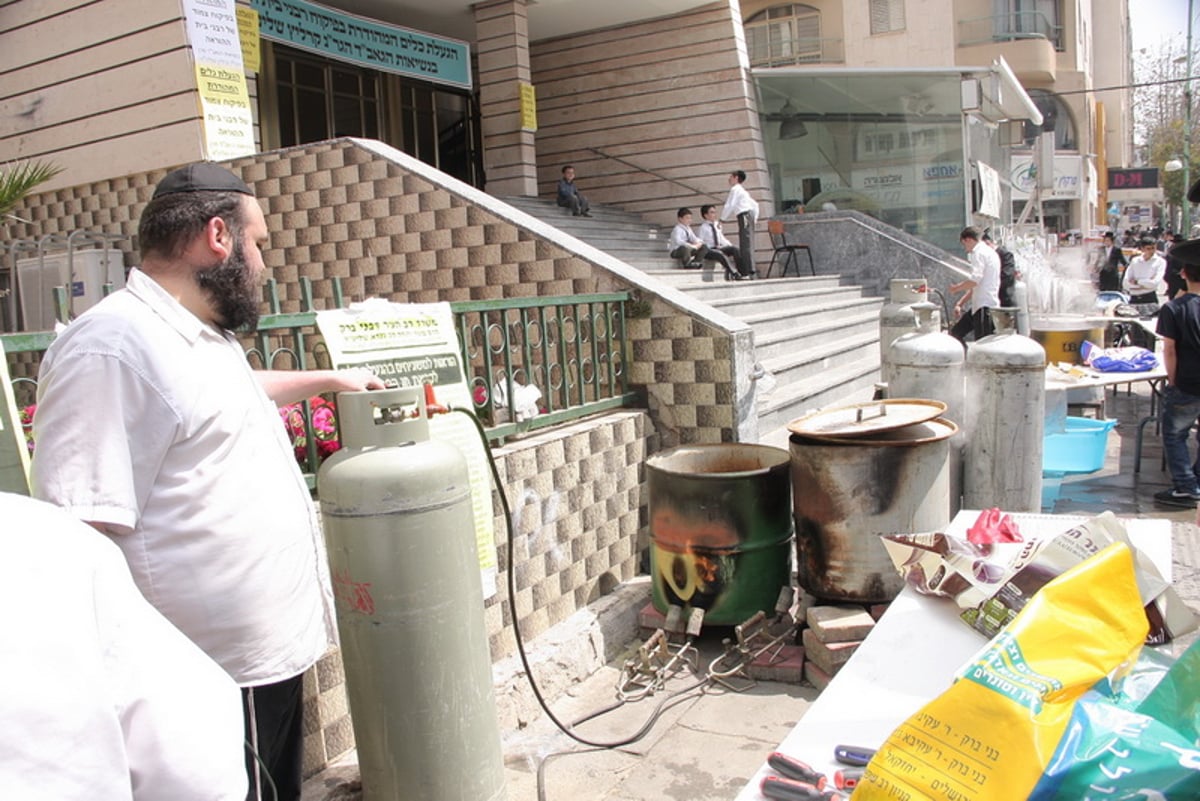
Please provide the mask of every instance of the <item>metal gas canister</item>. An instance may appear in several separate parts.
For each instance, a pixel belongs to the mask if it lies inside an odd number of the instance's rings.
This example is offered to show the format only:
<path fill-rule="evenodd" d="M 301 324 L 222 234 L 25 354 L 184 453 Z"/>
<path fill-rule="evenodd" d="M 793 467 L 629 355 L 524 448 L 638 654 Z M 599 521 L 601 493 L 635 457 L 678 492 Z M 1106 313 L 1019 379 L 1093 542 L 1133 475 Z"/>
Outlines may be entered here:
<path fill-rule="evenodd" d="M 500 801 L 505 798 L 505 784 L 466 460 L 454 445 L 430 439 L 427 412 L 419 388 L 340 393 L 337 405 L 343 448 L 324 462 L 317 476 L 321 510 L 327 543 L 349 696 L 365 801 L 417 798 L 445 801 Z"/>

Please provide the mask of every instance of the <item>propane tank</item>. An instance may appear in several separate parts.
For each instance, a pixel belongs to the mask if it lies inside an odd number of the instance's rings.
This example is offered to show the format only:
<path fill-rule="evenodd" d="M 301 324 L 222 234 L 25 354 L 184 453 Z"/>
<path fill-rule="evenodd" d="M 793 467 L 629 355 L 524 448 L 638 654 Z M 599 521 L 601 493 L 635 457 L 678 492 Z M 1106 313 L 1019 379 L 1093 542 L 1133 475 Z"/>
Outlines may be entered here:
<path fill-rule="evenodd" d="M 339 393 L 338 415 L 343 447 L 319 468 L 318 486 L 334 590 L 342 652 L 365 801 L 389 801 L 405 798 L 445 801 L 500 801 L 505 798 L 504 776 L 467 467 L 464 457 L 453 445 L 430 440 L 425 401 L 417 388 Z"/>
<path fill-rule="evenodd" d="M 928 285 L 924 278 L 918 279 L 891 279 L 889 283 L 890 301 L 880 310 L 880 354 L 881 364 L 886 364 L 888 349 L 893 340 L 899 335 L 917 330 L 912 309 L 913 304 L 928 301 Z"/>
<path fill-rule="evenodd" d="M 893 342 L 884 366 L 890 396 L 894 398 L 916 398 L 942 401 L 948 407 L 943 417 L 957 424 L 961 429 L 964 424 L 964 349 L 961 342 L 940 330 L 940 321 L 934 319 L 938 307 L 932 303 L 915 303 L 912 307 L 916 316 L 918 331 L 898 336 Z M 962 487 L 962 450 L 965 436 L 957 432 L 951 439 L 949 450 L 950 473 L 949 478 L 950 514 L 959 511 Z"/>
<path fill-rule="evenodd" d="M 1028 302 L 1028 285 L 1019 277 L 1013 284 L 1011 292 L 1012 301 L 1016 311 L 1016 332 L 1024 336 L 1031 336 L 1031 326 Z"/>
<path fill-rule="evenodd" d="M 1036 341 L 1015 332 L 1015 312 L 1010 308 L 990 309 L 997 333 L 968 345 L 965 368 L 967 439 L 964 455 L 963 506 L 970 509 L 998 508 L 1012 512 L 1040 512 L 1045 401 L 1045 351 Z"/>
<path fill-rule="evenodd" d="M 889 395 L 894 398 L 920 398 L 938 400 L 947 404 L 947 411 L 943 416 L 960 425 L 964 423 L 964 408 L 963 365 L 965 357 L 962 343 L 950 335 L 940 332 L 940 323 L 933 318 L 938 309 L 934 303 L 923 302 L 911 305 L 917 319 L 917 331 L 898 336 L 892 343 L 884 366 Z"/>

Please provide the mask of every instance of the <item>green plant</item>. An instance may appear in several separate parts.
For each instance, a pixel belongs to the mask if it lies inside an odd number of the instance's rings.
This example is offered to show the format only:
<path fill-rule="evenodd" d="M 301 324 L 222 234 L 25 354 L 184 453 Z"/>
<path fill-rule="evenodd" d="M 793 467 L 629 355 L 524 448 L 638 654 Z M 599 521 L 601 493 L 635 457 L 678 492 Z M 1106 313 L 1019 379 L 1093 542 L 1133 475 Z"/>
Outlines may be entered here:
<path fill-rule="evenodd" d="M 0 166 L 0 218 L 11 216 L 12 209 L 37 186 L 62 172 L 62 168 L 50 162 L 39 161 L 27 162 Z"/>

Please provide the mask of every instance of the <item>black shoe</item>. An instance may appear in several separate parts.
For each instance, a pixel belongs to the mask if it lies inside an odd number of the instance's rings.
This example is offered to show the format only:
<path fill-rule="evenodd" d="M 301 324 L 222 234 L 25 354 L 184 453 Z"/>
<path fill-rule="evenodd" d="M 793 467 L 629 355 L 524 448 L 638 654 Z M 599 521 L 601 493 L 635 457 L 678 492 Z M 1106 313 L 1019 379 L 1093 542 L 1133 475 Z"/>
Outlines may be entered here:
<path fill-rule="evenodd" d="M 1154 500 L 1161 504 L 1183 508 L 1195 508 L 1200 500 L 1200 493 L 1181 491 L 1173 488 L 1153 494 Z"/>
<path fill-rule="evenodd" d="M 580 216 L 586 217 L 590 217 L 593 216 L 589 213 L 591 212 L 583 211 Z"/>

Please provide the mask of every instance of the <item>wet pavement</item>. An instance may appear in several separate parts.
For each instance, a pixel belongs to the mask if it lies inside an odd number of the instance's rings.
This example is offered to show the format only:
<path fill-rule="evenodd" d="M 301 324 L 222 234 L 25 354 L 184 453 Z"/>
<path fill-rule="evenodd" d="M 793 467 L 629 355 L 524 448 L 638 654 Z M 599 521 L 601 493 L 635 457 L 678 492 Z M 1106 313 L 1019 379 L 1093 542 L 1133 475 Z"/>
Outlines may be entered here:
<path fill-rule="evenodd" d="M 641 740 L 618 748 L 594 748 L 572 741 L 543 716 L 516 731 L 502 732 L 509 801 L 727 801 L 735 796 L 806 711 L 819 692 L 811 686 L 762 681 L 739 691 L 712 682 L 695 688 L 696 676 L 685 671 L 649 697 L 626 705 L 574 727 L 588 741 L 609 743 L 624 740 L 653 718 L 657 720 Z M 1049 513 L 1089 516 L 1109 509 L 1119 516 L 1166 519 L 1173 522 L 1173 580 L 1177 591 L 1192 608 L 1200 611 L 1200 531 L 1195 524 L 1196 511 L 1156 506 L 1152 494 L 1171 485 L 1162 464 L 1162 449 L 1153 422 L 1147 423 L 1139 473 L 1135 471 L 1135 442 L 1139 422 L 1151 414 L 1150 388 L 1144 384 L 1107 392 L 1105 416 L 1121 421 L 1108 437 L 1104 468 L 1092 474 L 1065 477 Z M 551 702 L 557 718 L 572 722 L 614 705 L 623 660 L 616 661 Z M 306 784 L 303 801 L 348 801 L 361 797 L 353 753 Z M 720 654 L 729 629 L 707 632 L 698 643 L 702 668 Z M 1181 650 L 1196 637 L 1191 635 L 1171 647 Z"/>

